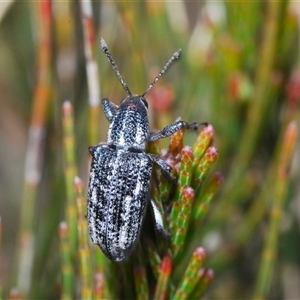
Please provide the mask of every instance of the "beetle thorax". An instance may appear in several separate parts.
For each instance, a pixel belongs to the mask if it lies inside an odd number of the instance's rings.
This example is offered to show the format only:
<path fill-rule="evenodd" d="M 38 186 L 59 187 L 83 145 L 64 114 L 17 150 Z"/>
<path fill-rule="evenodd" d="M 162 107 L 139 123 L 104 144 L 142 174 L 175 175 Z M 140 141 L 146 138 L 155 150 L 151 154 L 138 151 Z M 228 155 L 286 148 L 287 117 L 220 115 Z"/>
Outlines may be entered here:
<path fill-rule="evenodd" d="M 149 133 L 149 123 L 147 113 L 147 109 L 145 105 L 145 99 L 140 96 L 128 96 L 123 100 L 114 117 L 110 125 L 108 132 L 108 144 L 112 144 L 117 146 L 121 146 L 127 148 L 135 148 L 143 150 L 145 149 L 146 143 Z"/>

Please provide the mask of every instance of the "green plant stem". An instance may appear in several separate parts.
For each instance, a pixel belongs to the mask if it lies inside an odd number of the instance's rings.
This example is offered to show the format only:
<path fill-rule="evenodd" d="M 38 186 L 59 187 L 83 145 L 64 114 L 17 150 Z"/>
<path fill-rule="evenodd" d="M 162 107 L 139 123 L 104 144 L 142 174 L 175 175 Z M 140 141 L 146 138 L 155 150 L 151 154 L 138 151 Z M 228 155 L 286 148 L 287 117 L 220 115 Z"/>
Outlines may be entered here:
<path fill-rule="evenodd" d="M 66 300 L 72 299 L 73 298 L 74 288 L 74 273 L 72 263 L 71 253 L 71 249 L 69 241 L 70 238 L 68 230 L 68 226 L 66 222 L 61 222 L 59 228 L 60 244 L 61 262 L 62 284 L 61 299 Z"/>
<path fill-rule="evenodd" d="M 211 142 L 214 134 L 214 127 L 210 124 L 206 126 L 201 130 L 199 135 L 193 146 L 194 159 L 193 166 L 194 170 L 196 169 L 201 159 L 205 153 Z"/>
<path fill-rule="evenodd" d="M 218 173 L 216 173 L 211 179 L 202 195 L 199 199 L 195 199 L 196 201 L 192 211 L 192 219 L 194 223 L 198 223 L 202 221 L 206 214 L 210 206 L 212 200 L 213 200 L 217 193 L 220 189 L 224 181 L 224 178 L 222 174 Z"/>
<path fill-rule="evenodd" d="M 168 254 L 162 259 L 161 269 L 157 284 L 154 299 L 157 300 L 163 300 L 167 298 L 167 294 L 168 282 L 171 274 L 172 268 L 172 262 L 171 258 Z"/>
<path fill-rule="evenodd" d="M 207 149 L 205 153 L 196 166 L 194 173 L 194 178 L 192 186 L 195 186 L 196 192 L 196 198 L 198 198 L 201 188 L 203 182 L 207 176 L 209 171 L 218 158 L 218 154 L 217 149 L 213 146 L 212 146 Z"/>
<path fill-rule="evenodd" d="M 191 210 L 194 199 L 195 191 L 190 187 L 186 187 L 182 189 L 181 195 L 182 195 L 180 202 L 180 209 L 176 218 L 176 222 L 173 220 L 172 224 L 169 225 L 172 230 L 172 249 L 174 260 L 177 258 L 178 254 L 182 252 L 187 232 L 191 214 Z"/>
<path fill-rule="evenodd" d="M 183 201 L 184 197 L 183 195 L 184 189 L 188 187 L 189 186 L 191 182 L 192 172 L 192 165 L 194 156 L 191 147 L 184 147 L 181 151 L 181 161 L 178 182 L 177 180 L 177 185 L 175 194 L 174 201 L 170 215 L 170 229 L 172 233 L 176 232 L 178 228 L 177 227 L 178 218 L 183 206 Z"/>
<path fill-rule="evenodd" d="M 201 299 L 201 298 L 211 283 L 214 277 L 214 273 L 212 269 L 204 270 L 206 269 L 200 269 L 197 275 L 199 276 L 200 280 L 199 284 L 196 286 L 191 296 L 191 299 Z"/>
<path fill-rule="evenodd" d="M 262 261 L 259 270 L 253 299 L 265 299 L 269 290 L 275 263 L 278 246 L 280 224 L 282 217 L 288 184 L 289 182 L 289 172 L 291 160 L 297 140 L 298 130 L 295 122 L 291 122 L 288 126 L 282 144 L 282 150 L 280 154 L 279 160 L 276 173 L 277 174 L 276 179 L 274 184 L 275 188 L 275 197 L 272 204 L 271 213 L 271 217 L 262 256 Z"/>
<path fill-rule="evenodd" d="M 206 256 L 206 251 L 202 248 L 200 247 L 195 250 L 189 263 L 187 267 L 179 285 L 174 296 L 173 295 L 172 300 L 178 300 L 189 299 L 189 297 L 195 287 L 197 283 L 201 277 L 196 276 L 201 268 Z"/>

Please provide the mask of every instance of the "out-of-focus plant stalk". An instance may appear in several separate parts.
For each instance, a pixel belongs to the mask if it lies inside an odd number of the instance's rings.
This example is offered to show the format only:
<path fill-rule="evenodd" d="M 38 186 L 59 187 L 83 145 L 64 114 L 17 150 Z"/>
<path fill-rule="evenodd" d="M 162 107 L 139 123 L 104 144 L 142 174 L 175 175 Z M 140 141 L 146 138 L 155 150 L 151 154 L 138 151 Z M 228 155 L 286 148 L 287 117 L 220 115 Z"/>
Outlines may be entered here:
<path fill-rule="evenodd" d="M 74 187 L 76 196 L 77 216 L 78 243 L 79 261 L 80 261 L 79 265 L 80 271 L 81 295 L 81 299 L 92 299 L 92 279 L 91 256 L 89 243 L 88 228 L 87 222 L 85 217 L 86 209 L 86 201 L 84 193 L 83 184 L 79 177 L 75 177 L 74 183 Z"/>
<path fill-rule="evenodd" d="M 69 232 L 67 223 L 63 221 L 63 222 L 60 223 L 59 228 L 60 246 L 61 262 L 62 284 L 61 299 L 65 300 L 72 299 L 74 295 L 74 287 L 75 279 L 74 281 L 75 276 L 74 271 L 71 255 L 71 250 Z"/>
<path fill-rule="evenodd" d="M 276 1 L 268 0 L 266 9 L 265 27 L 263 33 L 263 40 L 257 63 L 257 71 L 255 80 L 253 100 L 249 109 L 246 126 L 244 133 L 240 142 L 240 147 L 237 159 L 237 167 L 243 170 L 247 167 L 255 149 L 263 119 L 267 112 L 267 109 L 272 99 L 268 99 L 270 84 L 270 77 L 273 66 L 276 50 L 276 41 L 278 26 L 279 10 L 281 6 L 281 3 Z"/>
<path fill-rule="evenodd" d="M 21 215 L 19 239 L 19 246 L 17 274 L 17 285 L 21 293 L 27 294 L 31 285 L 31 275 L 35 243 L 34 234 L 33 232 L 35 220 L 34 216 L 37 192 L 41 177 L 41 170 L 43 158 L 43 151 L 45 132 L 45 125 L 47 117 L 47 111 L 51 94 L 51 45 L 52 13 L 51 0 L 33 3 L 32 7 L 38 18 L 38 22 L 36 28 L 38 29 L 37 62 L 37 72 L 36 85 L 33 98 L 32 116 L 28 134 L 28 142 L 26 151 L 25 164 L 24 184 L 23 197 L 21 205 Z"/>
<path fill-rule="evenodd" d="M 143 30 L 144 25 L 143 18 L 143 14 L 141 13 L 142 5 L 128 1 L 121 1 L 118 5 L 121 18 L 127 33 L 130 35 L 132 54 L 131 69 L 134 70 L 134 76 L 135 80 L 131 80 L 128 84 L 130 88 L 133 93 L 139 93 L 144 92 L 144 89 L 146 89 L 146 81 L 145 70 L 143 60 L 143 52 L 141 47 L 143 44 L 141 41 L 142 36 L 138 33 Z M 140 26 L 136 26 L 137 23 Z"/>
<path fill-rule="evenodd" d="M 12 300 L 19 300 L 23 298 L 21 297 L 19 292 L 18 289 L 14 288 L 10 290 L 10 292 L 9 299 Z"/>
<path fill-rule="evenodd" d="M 239 143 L 240 146 L 235 160 L 232 164 L 233 168 L 232 174 L 228 179 L 223 195 L 223 199 L 230 199 L 231 203 L 233 203 L 237 200 L 238 196 L 236 192 L 236 187 L 241 185 L 241 180 L 243 180 L 245 171 L 253 155 L 258 140 L 262 122 L 268 111 L 267 109 L 273 99 L 269 95 L 270 81 L 276 50 L 276 41 L 278 29 L 278 24 L 279 10 L 282 4 L 280 1 L 267 0 L 266 3 L 266 13 L 261 48 L 257 57 L 257 69 L 255 79 L 254 90 L 252 100 L 249 107 L 245 128 Z M 217 212 L 218 218 L 223 219 L 228 217 L 227 208 L 230 209 L 231 205 L 228 205 L 228 201 L 222 201 L 223 205 Z"/>
<path fill-rule="evenodd" d="M 71 250 L 74 255 L 77 248 L 77 225 L 76 208 L 74 186 L 74 179 L 77 173 L 76 161 L 75 154 L 75 149 L 74 122 L 73 109 L 72 105 L 69 101 L 65 101 L 62 108 L 63 118 L 63 139 L 64 149 L 65 165 L 64 169 L 65 173 L 66 195 L 67 203 L 66 201 L 65 213 L 68 225 L 68 229 L 70 241 Z"/>
<path fill-rule="evenodd" d="M 244 221 L 238 226 L 233 230 L 232 236 L 232 240 L 234 244 L 238 247 L 243 247 L 249 240 L 255 229 L 266 214 L 269 206 L 271 205 L 270 200 L 270 191 L 273 191 L 274 187 L 274 183 L 276 180 L 276 170 L 278 158 L 282 152 L 282 143 L 277 145 L 274 155 L 273 162 L 269 165 L 265 179 L 261 190 L 257 197 L 254 200 L 247 212 L 244 216 Z M 230 264 L 231 260 L 236 257 L 232 254 L 232 249 L 225 247 L 214 256 L 213 261 L 210 261 L 211 265 L 215 265 L 222 264 L 222 262 L 226 262 L 226 264 Z M 283 128 L 279 135 L 280 136 L 284 136 Z M 285 120 L 289 120 L 289 114 L 287 114 Z"/>
<path fill-rule="evenodd" d="M 77 55 L 76 57 L 75 28 L 75 23 L 79 22 L 74 19 L 72 3 L 71 1 L 52 1 L 54 14 L 53 15 L 53 23 L 54 31 L 53 38 L 55 46 L 55 52 L 54 63 L 56 67 L 56 80 L 55 85 L 56 91 L 55 96 L 61 99 L 76 99 L 77 92 L 74 83 L 77 76 L 76 61 Z"/>
<path fill-rule="evenodd" d="M 96 270 L 94 274 L 94 282 L 93 295 L 93 299 L 97 300 L 104 299 L 104 276 L 103 272 L 99 271 Z M 108 296 L 107 298 L 109 298 Z"/>
<path fill-rule="evenodd" d="M 184 36 L 189 35 L 189 17 L 187 12 L 187 8 L 185 4 L 185 1 L 181 0 L 177 1 L 176 0 L 176 5 L 172 5 L 172 2 L 166 1 L 164 1 L 166 11 L 172 30 L 178 34 L 175 34 L 181 37 L 181 38 Z"/>
<path fill-rule="evenodd" d="M 157 2 L 147 0 L 145 3 L 151 26 L 155 35 L 153 35 L 158 42 L 155 48 L 155 53 L 159 53 L 164 54 L 165 59 L 161 60 L 161 65 L 157 59 L 154 61 L 158 69 L 159 69 L 171 53 L 178 48 L 182 48 L 186 40 L 185 41 L 187 26 L 187 11 L 184 1 L 177 1 L 176 5 L 168 5 L 165 1 Z M 155 124 L 158 128 L 162 128 L 173 122 L 173 117 L 171 113 L 172 104 L 175 100 L 175 98 L 179 99 L 176 93 L 177 89 L 170 88 L 165 84 L 167 83 L 162 81 L 156 88 L 151 91 L 151 94 L 157 94 L 156 100 L 157 104 L 155 111 L 152 99 L 149 102 L 149 111 L 150 123 L 151 125 Z M 143 41 L 143 45 L 146 45 L 145 49 L 146 51 L 146 57 L 151 57 L 153 52 L 151 44 L 152 44 L 152 37 L 150 32 L 149 36 Z M 151 77 L 156 75 L 150 70 Z M 154 55 L 159 59 L 160 55 Z M 147 32 L 147 27 L 143 30 Z M 149 93 L 148 98 L 152 98 Z M 149 26 L 146 22 L 142 21 L 144 23 Z M 165 109 L 160 109 L 165 106 Z M 178 66 L 176 72 L 178 72 Z"/>
<path fill-rule="evenodd" d="M 3 231 L 2 226 L 2 219 L 0 215 L 0 252 L 1 254 L 2 242 L 2 229 Z M 2 286 L 0 283 L 0 300 L 4 299 L 3 298 L 2 293 Z"/>
<path fill-rule="evenodd" d="M 95 33 L 92 6 L 92 2 L 89 0 L 81 0 L 80 2 L 82 22 L 83 26 L 84 38 L 84 50 L 86 62 L 87 81 L 88 85 L 89 103 L 90 114 L 89 127 L 89 141 L 90 145 L 94 145 L 99 143 L 100 135 L 100 96 L 101 98 L 100 89 L 100 84 L 98 66 L 96 58 L 96 43 L 95 45 L 96 38 Z"/>
<path fill-rule="evenodd" d="M 254 299 L 263 299 L 266 297 L 269 290 L 275 263 L 278 247 L 279 233 L 284 207 L 289 180 L 289 170 L 297 139 L 298 133 L 298 129 L 295 121 L 293 121 L 288 124 L 283 141 L 278 163 L 276 170 L 276 176 L 274 184 L 275 189 L 274 198 L 271 209 L 271 216 L 265 244 L 262 255 L 262 259 L 256 283 L 256 286 L 254 294 Z"/>
<path fill-rule="evenodd" d="M 134 274 L 135 286 L 137 298 L 139 300 L 144 300 L 148 299 L 149 295 L 148 285 L 146 275 L 146 270 L 144 265 L 139 264 L 134 266 Z"/>

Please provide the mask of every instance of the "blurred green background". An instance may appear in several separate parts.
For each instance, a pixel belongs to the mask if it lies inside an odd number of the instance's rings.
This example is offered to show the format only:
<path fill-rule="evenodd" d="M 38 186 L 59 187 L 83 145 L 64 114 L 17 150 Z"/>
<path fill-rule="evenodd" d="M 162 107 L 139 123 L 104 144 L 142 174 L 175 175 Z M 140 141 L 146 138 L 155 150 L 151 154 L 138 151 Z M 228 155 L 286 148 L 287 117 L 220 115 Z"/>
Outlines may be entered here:
<path fill-rule="evenodd" d="M 168 1 L 162 2 L 144 1 L 134 2 L 96 1 L 92 4 L 94 20 L 95 39 L 92 56 L 98 64 L 100 89 L 96 97 L 106 97 L 118 104 L 125 97 L 125 93 L 100 48 L 100 35 L 105 39 L 124 79 L 134 93 L 143 93 L 150 82 L 176 49 L 182 48 L 183 56 L 161 80 L 149 95 L 151 124 L 153 129 L 163 127 L 172 122 L 179 116 L 188 121 L 208 122 L 215 127 L 214 146 L 218 149 L 219 157 L 213 169 L 223 172 L 225 182 L 199 229 L 198 243 L 206 249 L 208 254 L 206 265 L 214 270 L 215 278 L 207 294 L 210 299 L 244 299 L 260 295 L 268 299 L 300 299 L 300 243 L 299 226 L 300 198 L 299 142 L 296 137 L 299 121 L 300 81 L 299 58 L 299 32 L 300 4 L 295 1 Z M 88 147 L 106 139 L 108 124 L 101 110 L 93 110 L 87 82 L 84 36 L 79 2 L 49 1 L 52 12 L 50 16 L 40 2 L 7 1 L 0 4 L 0 211 L 2 226 L 0 261 L 0 285 L 5 299 L 12 288 L 18 286 L 20 243 L 20 227 L 28 226 L 32 228 L 36 239 L 33 256 L 33 280 L 36 286 L 48 286 L 43 297 L 48 298 L 59 293 L 59 250 L 58 223 L 63 220 L 67 186 L 64 181 L 64 168 L 61 106 L 65 100 L 70 100 L 74 107 L 77 172 L 85 184 L 88 176 Z M 197 136 L 186 134 L 186 144 L 192 144 Z M 25 214 L 31 225 L 25 224 L 20 221 Z"/>

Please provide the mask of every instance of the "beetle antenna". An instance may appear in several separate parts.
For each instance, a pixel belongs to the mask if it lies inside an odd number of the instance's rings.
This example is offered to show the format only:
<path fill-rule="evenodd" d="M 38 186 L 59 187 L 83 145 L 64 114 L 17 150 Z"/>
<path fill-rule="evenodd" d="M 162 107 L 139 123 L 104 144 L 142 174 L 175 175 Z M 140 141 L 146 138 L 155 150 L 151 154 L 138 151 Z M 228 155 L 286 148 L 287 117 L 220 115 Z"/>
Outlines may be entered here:
<path fill-rule="evenodd" d="M 100 45 L 102 50 L 105 54 L 107 58 L 111 64 L 118 78 L 124 89 L 128 94 L 128 95 L 132 95 L 132 94 L 128 86 L 123 79 L 117 66 L 109 51 L 108 47 L 104 39 L 101 36 Z"/>
<path fill-rule="evenodd" d="M 173 62 L 180 58 L 181 54 L 182 54 L 182 50 L 180 49 L 176 51 L 169 60 L 164 66 L 157 76 L 155 78 L 152 83 L 150 83 L 148 87 L 144 93 L 142 95 L 143 98 L 154 86 L 158 81 L 171 65 Z"/>

